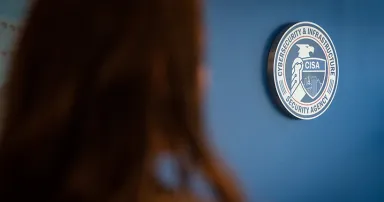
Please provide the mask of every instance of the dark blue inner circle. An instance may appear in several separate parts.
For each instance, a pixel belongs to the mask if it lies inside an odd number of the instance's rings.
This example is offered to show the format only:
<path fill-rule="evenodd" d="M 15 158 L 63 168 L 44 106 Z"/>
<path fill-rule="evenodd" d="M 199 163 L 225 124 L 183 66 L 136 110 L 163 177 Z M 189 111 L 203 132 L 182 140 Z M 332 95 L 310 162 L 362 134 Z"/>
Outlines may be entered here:
<path fill-rule="evenodd" d="M 291 66 L 293 62 L 298 56 L 299 46 L 298 48 L 297 44 L 308 44 L 313 47 L 314 47 L 314 53 L 310 53 L 310 57 L 325 59 L 325 55 L 322 48 L 321 47 L 317 42 L 311 39 L 300 39 L 292 46 L 287 57 L 286 62 L 285 73 L 285 77 L 287 84 L 289 84 L 291 80 L 292 74 L 291 72 L 292 70 Z M 315 76 L 321 81 L 319 82 L 325 85 L 322 85 L 317 96 L 312 99 L 309 95 L 306 95 L 301 101 L 301 102 L 306 103 L 310 103 L 316 100 L 322 95 L 322 92 L 327 84 L 323 82 L 326 82 L 327 78 L 325 76 L 324 78 L 324 73 L 319 73 L 315 72 L 317 73 L 311 73 L 310 76 Z M 327 68 L 325 68 L 326 70 L 325 74 L 329 73 Z M 302 78 L 303 80 L 307 78 Z"/>

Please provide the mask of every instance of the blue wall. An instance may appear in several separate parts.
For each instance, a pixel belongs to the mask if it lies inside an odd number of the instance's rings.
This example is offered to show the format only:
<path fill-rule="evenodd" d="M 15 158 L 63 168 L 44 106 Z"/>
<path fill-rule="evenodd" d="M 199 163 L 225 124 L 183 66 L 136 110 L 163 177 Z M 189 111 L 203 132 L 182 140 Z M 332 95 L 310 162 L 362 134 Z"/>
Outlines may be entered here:
<path fill-rule="evenodd" d="M 384 4 L 377 0 L 326 0 L 316 1 L 294 0 L 208 0 L 206 4 L 206 13 L 208 33 L 208 64 L 211 69 L 212 82 L 208 102 L 208 116 L 213 132 L 214 141 L 237 173 L 242 181 L 251 202 L 384 202 L 384 128 L 382 121 L 384 109 L 381 104 L 384 100 L 384 92 L 381 88 L 384 69 L 382 62 L 384 42 Z M 271 101 L 266 83 L 266 59 L 269 47 L 277 29 L 283 24 L 297 21 L 312 21 L 323 27 L 330 35 L 338 52 L 340 67 L 340 78 L 337 94 L 331 106 L 325 114 L 313 121 L 298 121 L 287 118 L 278 111 Z M 26 0 L 0 0 L 0 16 L 11 21 L 18 21 L 22 17 Z"/>
<path fill-rule="evenodd" d="M 384 91 L 382 87 L 384 68 L 382 60 L 384 56 L 384 2 L 377 0 L 328 0 L 316 1 L 294 0 L 208 0 L 206 12 L 208 35 L 208 65 L 211 70 L 212 81 L 208 103 L 208 115 L 215 141 L 244 184 L 250 201 L 283 202 L 384 202 L 384 140 L 383 111 Z M 311 121 L 292 120 L 282 115 L 272 102 L 266 81 L 266 60 L 269 48 L 278 28 L 284 24 L 298 21 L 312 21 L 323 27 L 331 37 L 336 47 L 339 59 L 340 73 L 338 89 L 334 100 L 329 109 L 320 117 Z"/>
<path fill-rule="evenodd" d="M 6 73 L 6 70 L 8 66 L 10 58 L 11 49 L 13 46 L 14 39 L 17 37 L 18 30 L 20 22 L 25 12 L 26 0 L 0 0 L 0 23 L 6 23 L 7 25 L 6 27 L 0 26 L 0 95 L 2 91 L 2 85 L 4 81 Z M 0 104 L 2 99 L 0 97 Z"/>
<path fill-rule="evenodd" d="M 27 2 L 31 1 L 29 0 L 0 0 L 0 17 L 1 15 L 2 19 L 6 19 L 11 22 L 16 23 L 20 21 L 24 15 Z"/>

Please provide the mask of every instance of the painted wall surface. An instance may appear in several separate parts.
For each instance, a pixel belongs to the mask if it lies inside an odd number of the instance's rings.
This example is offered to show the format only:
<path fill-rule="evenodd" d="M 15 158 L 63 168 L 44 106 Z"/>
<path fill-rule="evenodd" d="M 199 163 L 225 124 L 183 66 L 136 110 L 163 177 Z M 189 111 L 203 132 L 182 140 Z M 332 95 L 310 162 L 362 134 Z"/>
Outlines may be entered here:
<path fill-rule="evenodd" d="M 207 64 L 211 70 L 211 87 L 207 104 L 207 115 L 212 128 L 215 143 L 242 180 L 247 194 L 251 202 L 384 202 L 384 140 L 383 111 L 384 91 L 382 87 L 384 79 L 384 66 L 382 60 L 384 53 L 384 2 L 379 0 L 324 0 L 320 1 L 288 0 L 259 1 L 255 0 L 207 0 L 206 5 L 208 59 Z M 279 28 L 284 24 L 299 21 L 312 21 L 323 27 L 331 37 L 335 45 L 339 56 L 340 70 L 339 86 L 335 99 L 327 112 L 314 121 L 303 121 L 293 120 L 283 116 L 273 103 L 269 95 L 266 74 L 268 50 Z M 16 23 L 22 18 L 26 0 L 0 0 L 0 17 Z"/>
<path fill-rule="evenodd" d="M 24 16 L 26 3 L 30 1 L 28 0 L 0 0 L 0 16 L 6 18 L 11 21 L 14 22 L 19 22 L 22 18 Z"/>
<path fill-rule="evenodd" d="M 381 60 L 384 54 L 384 2 L 379 0 L 328 0 L 316 1 L 294 0 L 272 0 L 268 1 L 246 0 L 208 0 L 206 10 L 208 38 L 208 65 L 211 70 L 211 87 L 208 102 L 208 115 L 216 144 L 242 180 L 251 201 L 282 202 L 384 202 L 384 141 L 383 112 L 384 90 L 381 90 L 384 72 L 384 66 Z M 266 73 L 268 51 L 279 27 L 285 24 L 299 21 L 312 21 L 323 27 L 333 40 L 339 57 L 340 73 L 338 89 L 333 103 L 323 115 L 312 121 L 293 120 L 283 116 L 273 103 L 269 95 Z"/>
<path fill-rule="evenodd" d="M 19 32 L 20 28 L 19 26 L 25 10 L 26 0 L 0 0 L 0 90 L 1 92 L 1 87 L 6 75 L 6 70 L 8 66 L 12 51 L 13 43 Z"/>

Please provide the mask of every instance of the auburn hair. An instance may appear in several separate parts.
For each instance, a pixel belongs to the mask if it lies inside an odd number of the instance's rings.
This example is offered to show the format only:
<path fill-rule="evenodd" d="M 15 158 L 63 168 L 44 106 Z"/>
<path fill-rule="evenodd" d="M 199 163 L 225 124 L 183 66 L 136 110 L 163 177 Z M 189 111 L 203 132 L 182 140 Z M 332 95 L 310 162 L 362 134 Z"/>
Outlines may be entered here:
<path fill-rule="evenodd" d="M 138 202 L 157 201 L 167 194 L 177 201 L 176 196 L 186 197 L 192 191 L 190 178 L 196 173 L 200 173 L 209 185 L 216 201 L 243 202 L 238 186 L 215 153 L 206 137 L 202 112 L 201 90 L 198 83 L 198 73 L 202 55 L 202 24 L 201 1 L 195 0 L 36 0 L 33 4 L 22 33 L 17 44 L 5 88 L 4 101 L 4 119 L 0 144 L 0 201 L 12 202 L 25 199 L 42 202 L 118 202 L 123 201 Z M 177 163 L 178 172 L 174 173 L 180 183 L 169 191 L 156 176 L 156 159 L 165 150 Z M 158 144 L 167 146 L 156 149 Z"/>

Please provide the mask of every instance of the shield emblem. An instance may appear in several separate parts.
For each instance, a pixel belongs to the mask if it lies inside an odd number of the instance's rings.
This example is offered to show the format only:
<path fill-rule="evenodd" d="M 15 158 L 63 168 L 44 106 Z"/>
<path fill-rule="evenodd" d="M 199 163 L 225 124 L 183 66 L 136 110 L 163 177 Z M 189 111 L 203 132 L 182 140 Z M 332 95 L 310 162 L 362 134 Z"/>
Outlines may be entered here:
<path fill-rule="evenodd" d="M 305 92 L 306 90 L 307 95 L 313 99 L 319 94 L 323 86 L 325 80 L 326 72 L 326 60 L 319 58 L 304 58 L 306 59 L 302 59 L 303 61 L 302 78 L 302 82 Z"/>

